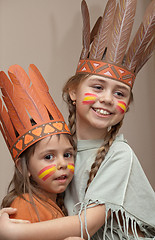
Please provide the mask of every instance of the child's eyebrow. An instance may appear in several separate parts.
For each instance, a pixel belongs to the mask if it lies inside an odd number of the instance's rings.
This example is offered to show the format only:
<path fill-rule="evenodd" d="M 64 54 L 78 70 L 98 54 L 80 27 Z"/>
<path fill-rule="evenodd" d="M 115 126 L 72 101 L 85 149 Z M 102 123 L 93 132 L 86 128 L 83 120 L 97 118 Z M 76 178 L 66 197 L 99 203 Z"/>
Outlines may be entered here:
<path fill-rule="evenodd" d="M 106 83 L 106 81 L 101 79 L 95 78 L 96 77 L 90 79 L 91 82 L 97 81 L 102 83 Z"/>
<path fill-rule="evenodd" d="M 49 154 L 52 152 L 56 151 L 57 150 L 53 149 L 49 148 L 51 149 L 47 149 L 39 152 L 38 155 L 42 155 Z"/>
<path fill-rule="evenodd" d="M 74 151 L 73 147 L 69 147 L 71 148 L 67 148 L 66 151 Z"/>
<path fill-rule="evenodd" d="M 49 153 L 56 151 L 60 151 L 57 149 L 53 148 L 49 148 L 45 150 L 39 152 L 39 155 L 46 154 L 51 154 Z M 64 151 L 74 151 L 73 147 L 67 147 L 69 148 L 65 148 Z"/>
<path fill-rule="evenodd" d="M 107 84 L 107 81 L 103 80 L 105 79 L 100 79 L 93 77 L 95 78 L 90 79 L 90 82 L 94 83 L 92 82 L 98 82 L 102 84 Z M 121 86 L 123 85 L 116 84 L 115 87 L 129 92 L 130 90 L 125 86 Z M 115 80 L 114 79 L 114 81 L 115 81 Z"/>
<path fill-rule="evenodd" d="M 122 86 L 118 85 L 116 85 L 116 89 L 117 88 L 130 92 L 130 89 L 129 89 L 125 86 L 120 85 Z"/>

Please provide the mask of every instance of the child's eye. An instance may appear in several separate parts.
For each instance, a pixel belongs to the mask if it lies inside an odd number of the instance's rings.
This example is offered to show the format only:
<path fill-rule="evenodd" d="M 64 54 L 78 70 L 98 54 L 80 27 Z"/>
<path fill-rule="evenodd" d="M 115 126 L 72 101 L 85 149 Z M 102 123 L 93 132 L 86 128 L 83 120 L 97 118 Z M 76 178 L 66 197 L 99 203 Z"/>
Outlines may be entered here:
<path fill-rule="evenodd" d="M 99 85 L 94 85 L 93 88 L 97 90 L 103 90 L 103 86 Z"/>
<path fill-rule="evenodd" d="M 118 91 L 114 93 L 116 94 L 115 95 L 119 97 L 124 97 L 124 94 L 122 92 Z"/>
<path fill-rule="evenodd" d="M 54 156 L 51 154 L 49 154 L 45 156 L 45 159 L 49 160 L 53 160 Z"/>
<path fill-rule="evenodd" d="M 68 152 L 69 153 L 65 153 L 64 156 L 66 158 L 70 158 L 74 155 L 73 154 Z"/>

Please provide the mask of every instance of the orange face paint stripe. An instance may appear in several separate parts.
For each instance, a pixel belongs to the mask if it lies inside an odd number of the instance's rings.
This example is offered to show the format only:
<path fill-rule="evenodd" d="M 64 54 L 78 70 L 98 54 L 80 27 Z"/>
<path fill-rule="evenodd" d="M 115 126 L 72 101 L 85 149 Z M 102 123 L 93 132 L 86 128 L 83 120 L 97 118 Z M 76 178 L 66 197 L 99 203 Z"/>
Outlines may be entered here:
<path fill-rule="evenodd" d="M 56 171 L 56 165 L 52 164 L 53 165 L 50 165 L 44 168 L 39 172 L 38 177 L 44 181 Z"/>
<path fill-rule="evenodd" d="M 84 104 L 93 104 L 95 101 L 97 97 L 97 95 L 95 94 L 89 93 L 85 93 L 85 96 L 82 102 Z"/>
<path fill-rule="evenodd" d="M 74 173 L 75 165 L 70 163 L 71 164 L 68 164 L 67 168 L 73 173 Z"/>
<path fill-rule="evenodd" d="M 123 113 L 127 112 L 126 111 L 126 106 L 125 102 L 121 101 L 118 101 L 117 108 Z"/>

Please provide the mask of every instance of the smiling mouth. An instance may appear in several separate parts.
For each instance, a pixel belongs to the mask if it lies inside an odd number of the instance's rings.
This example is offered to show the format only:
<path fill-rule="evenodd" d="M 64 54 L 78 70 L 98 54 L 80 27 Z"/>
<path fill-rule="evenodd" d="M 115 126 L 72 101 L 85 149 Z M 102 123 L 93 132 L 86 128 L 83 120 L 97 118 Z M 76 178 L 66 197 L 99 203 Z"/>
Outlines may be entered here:
<path fill-rule="evenodd" d="M 54 180 L 63 180 L 67 179 L 67 175 L 63 175 L 59 177 Z"/>
<path fill-rule="evenodd" d="M 106 115 L 107 116 L 113 114 L 108 111 L 100 108 L 93 108 L 94 111 L 99 114 L 105 116 Z"/>

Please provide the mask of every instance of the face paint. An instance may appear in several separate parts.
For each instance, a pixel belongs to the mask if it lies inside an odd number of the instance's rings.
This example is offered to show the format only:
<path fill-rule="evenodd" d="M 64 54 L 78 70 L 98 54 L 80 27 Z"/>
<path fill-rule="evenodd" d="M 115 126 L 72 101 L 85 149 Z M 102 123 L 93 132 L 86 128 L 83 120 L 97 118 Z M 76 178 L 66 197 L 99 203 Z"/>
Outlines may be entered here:
<path fill-rule="evenodd" d="M 52 174 L 56 172 L 57 169 L 55 164 L 51 164 L 53 165 L 50 165 L 44 168 L 39 172 L 38 177 L 44 181 L 48 179 Z"/>
<path fill-rule="evenodd" d="M 121 101 L 118 101 L 117 107 L 120 111 L 122 114 L 126 112 L 127 109 L 126 106 L 125 102 Z"/>
<path fill-rule="evenodd" d="M 95 103 L 97 96 L 97 95 L 90 93 L 85 93 L 85 96 L 82 102 L 84 104 L 91 104 Z"/>
<path fill-rule="evenodd" d="M 75 165 L 71 163 L 69 163 L 67 167 L 70 171 L 70 172 L 74 174 L 74 171 Z"/>

